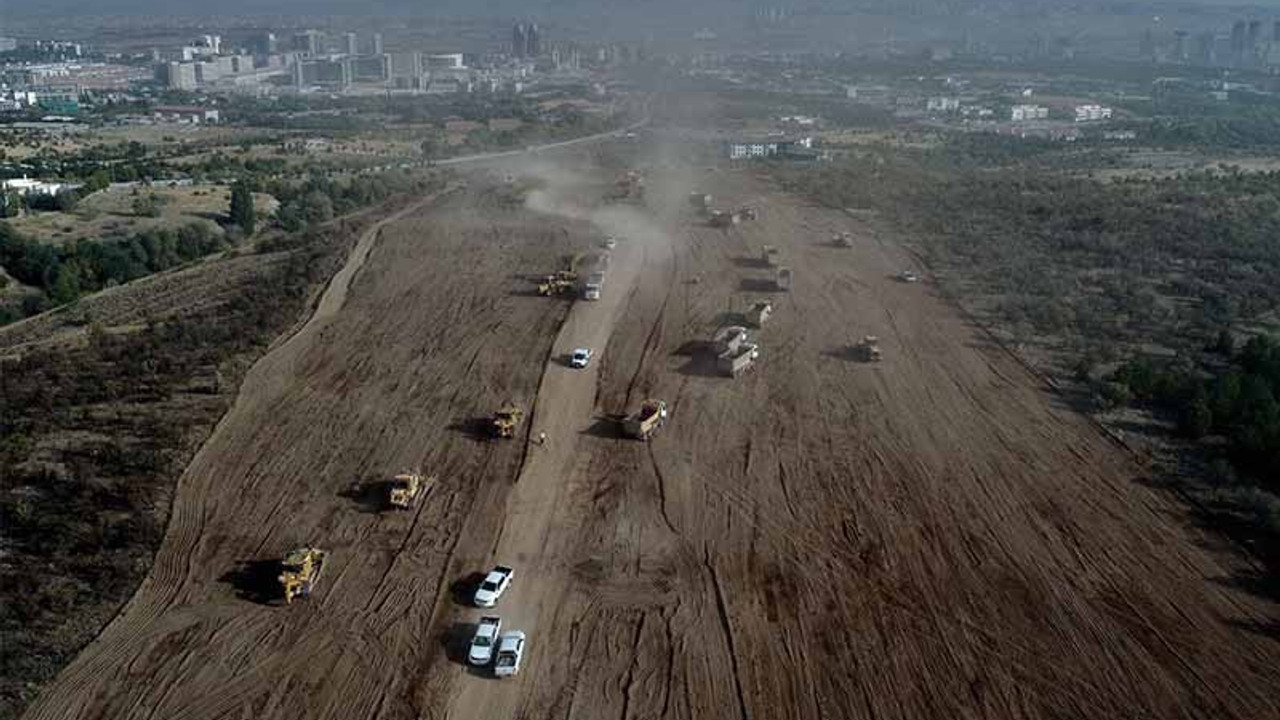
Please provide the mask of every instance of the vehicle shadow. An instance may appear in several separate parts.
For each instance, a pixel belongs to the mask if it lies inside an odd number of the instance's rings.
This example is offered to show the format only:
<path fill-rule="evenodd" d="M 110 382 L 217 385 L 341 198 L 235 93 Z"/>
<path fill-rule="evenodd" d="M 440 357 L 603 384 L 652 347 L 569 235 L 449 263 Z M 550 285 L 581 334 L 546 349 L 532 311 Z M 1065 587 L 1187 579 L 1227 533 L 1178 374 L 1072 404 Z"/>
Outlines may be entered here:
<path fill-rule="evenodd" d="M 594 418 L 592 424 L 579 434 L 588 436 L 609 439 L 619 439 L 624 437 L 621 430 L 621 424 L 623 419 L 625 419 L 625 415 L 607 415 Z"/>
<path fill-rule="evenodd" d="M 246 560 L 237 564 L 235 568 L 223 574 L 218 581 L 231 585 L 234 589 L 238 598 L 262 605 L 273 605 L 283 601 L 283 593 L 279 581 L 281 570 L 280 560 Z"/>
<path fill-rule="evenodd" d="M 733 258 L 732 262 L 735 267 L 747 269 L 764 268 L 768 267 L 768 263 L 757 256 L 738 256 Z"/>
<path fill-rule="evenodd" d="M 462 434 L 469 439 L 479 442 L 489 442 L 492 438 L 492 418 L 485 416 L 461 419 L 448 425 L 447 429 Z"/>
<path fill-rule="evenodd" d="M 454 581 L 450 586 L 449 590 L 452 601 L 459 606 L 472 607 L 474 595 L 486 575 L 480 572 L 472 572 Z"/>
<path fill-rule="evenodd" d="M 684 364 L 677 369 L 677 373 L 689 377 L 722 377 L 723 375 L 717 370 L 714 356 L 707 352 L 694 355 Z"/>
<path fill-rule="evenodd" d="M 338 496 L 353 502 L 357 507 L 359 512 L 369 514 L 379 514 L 388 508 L 388 499 L 393 482 L 389 480 L 378 478 L 358 478 L 347 487 L 339 492 Z"/>
<path fill-rule="evenodd" d="M 740 291 L 758 293 L 774 293 L 779 291 L 773 279 L 763 278 L 742 278 L 739 285 Z"/>

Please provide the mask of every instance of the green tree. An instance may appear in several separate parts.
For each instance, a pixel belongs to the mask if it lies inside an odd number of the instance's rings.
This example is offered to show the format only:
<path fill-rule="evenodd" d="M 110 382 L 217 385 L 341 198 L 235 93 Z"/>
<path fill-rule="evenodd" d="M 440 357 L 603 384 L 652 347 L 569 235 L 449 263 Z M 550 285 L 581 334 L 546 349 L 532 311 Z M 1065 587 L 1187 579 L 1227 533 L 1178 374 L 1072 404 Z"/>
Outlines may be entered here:
<path fill-rule="evenodd" d="M 152 193 L 147 195 L 141 195 L 135 198 L 132 202 L 132 210 L 134 214 L 140 217 L 159 217 L 162 213 L 156 194 Z"/>
<path fill-rule="evenodd" d="M 230 202 L 230 218 L 232 223 L 240 227 L 246 236 L 252 236 L 256 222 L 256 215 L 253 194 L 247 184 L 243 181 L 235 184 L 232 190 Z"/>
<path fill-rule="evenodd" d="M 107 169 L 100 168 L 94 171 L 84 184 L 84 190 L 86 194 L 89 194 L 103 190 L 110 186 L 111 176 Z"/>
<path fill-rule="evenodd" d="M 332 219 L 334 215 L 333 203 L 329 196 L 319 191 L 313 191 L 305 196 L 303 203 L 303 216 L 308 223 L 317 223 L 326 222 Z"/>
<path fill-rule="evenodd" d="M 79 201 L 79 194 L 75 191 L 66 191 L 58 194 L 55 199 L 54 203 L 56 209 L 60 212 L 66 213 L 73 212 L 77 206 Z"/>

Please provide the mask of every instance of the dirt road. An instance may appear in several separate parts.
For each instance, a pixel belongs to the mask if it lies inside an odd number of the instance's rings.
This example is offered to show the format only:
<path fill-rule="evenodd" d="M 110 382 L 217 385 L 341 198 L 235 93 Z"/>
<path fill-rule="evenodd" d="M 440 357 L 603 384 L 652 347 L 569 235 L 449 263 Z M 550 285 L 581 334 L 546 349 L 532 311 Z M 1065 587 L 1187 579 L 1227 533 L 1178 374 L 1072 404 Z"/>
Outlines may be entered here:
<path fill-rule="evenodd" d="M 810 208 L 743 174 L 719 172 L 697 180 L 726 205 L 754 202 L 761 220 L 717 231 L 690 217 L 658 220 L 619 249 L 602 302 L 573 304 L 530 296 L 526 274 L 552 271 L 558 255 L 593 243 L 601 228 L 494 203 L 481 186 L 385 227 L 341 305 L 273 353 L 181 481 L 174 519 L 152 575 L 124 614 L 31 707 L 32 718 L 694 718 L 1260 718 L 1280 716 L 1280 644 L 1265 632 L 1277 619 L 1277 607 L 1240 588 L 1241 563 L 1211 549 L 1172 500 L 1143 485 L 1139 467 L 924 285 L 899 284 L 891 277 L 910 262 L 901 250 L 840 213 Z M 467 607 L 464 577 L 497 561 L 512 562 L 519 576 L 498 609 L 507 627 L 527 630 L 531 647 L 521 676 L 501 683 L 460 663 L 460 651 L 480 611 Z M 775 318 L 757 333 L 762 363 L 737 381 L 711 374 L 697 344 L 761 296 L 776 301 Z M 315 596 L 288 608 L 263 601 L 281 552 L 308 541 L 331 550 L 333 560 Z M 441 475 L 440 486 L 411 513 L 386 513 L 365 486 L 414 465 Z M 618 438 L 605 416 L 624 412 L 649 395 L 671 403 L 671 423 L 649 444 Z M 479 440 L 482 416 L 510 397 L 532 411 L 519 440 L 501 443 Z M 792 292 L 776 292 L 756 258 L 765 242 L 777 245 L 796 276 Z M 881 337 L 884 362 L 858 363 L 847 347 L 866 333 Z M 577 344 L 598 350 L 591 370 L 569 370 L 561 357 Z M 826 243 L 836 228 L 856 233 L 851 250 Z M 530 446 L 527 433 L 546 430 L 548 445 Z"/>

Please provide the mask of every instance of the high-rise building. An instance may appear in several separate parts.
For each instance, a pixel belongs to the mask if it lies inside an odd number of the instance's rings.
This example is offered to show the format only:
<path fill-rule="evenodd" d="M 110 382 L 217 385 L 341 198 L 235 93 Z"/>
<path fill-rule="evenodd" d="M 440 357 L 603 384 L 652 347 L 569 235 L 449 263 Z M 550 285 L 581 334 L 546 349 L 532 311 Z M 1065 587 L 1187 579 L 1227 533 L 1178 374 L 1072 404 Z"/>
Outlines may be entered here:
<path fill-rule="evenodd" d="M 348 55 L 354 56 L 359 54 L 358 39 L 357 33 L 353 32 L 346 32 L 344 35 L 343 52 Z"/>
<path fill-rule="evenodd" d="M 164 80 L 167 87 L 179 90 L 196 90 L 197 84 L 196 67 L 194 63 L 180 62 L 169 62 L 165 67 Z"/>
<path fill-rule="evenodd" d="M 271 32 L 264 32 L 254 37 L 249 43 L 250 49 L 254 54 L 262 56 L 273 54 L 278 51 L 278 42 L 275 34 Z"/>
<path fill-rule="evenodd" d="M 384 50 L 383 37 L 381 33 L 373 33 L 371 37 L 371 55 L 380 55 L 384 54 Z"/>
<path fill-rule="evenodd" d="M 1196 42 L 1195 62 L 1201 65 L 1210 66 L 1214 64 L 1216 59 L 1216 53 L 1217 37 L 1211 30 L 1197 35 Z"/>
<path fill-rule="evenodd" d="M 1247 26 L 1245 21 L 1240 20 L 1233 23 L 1230 40 L 1231 60 L 1232 64 L 1238 66 L 1243 64 L 1245 54 Z"/>
<path fill-rule="evenodd" d="M 1174 46 L 1172 59 L 1178 63 L 1186 62 L 1188 58 L 1187 53 L 1186 39 L 1188 35 L 1187 31 L 1183 30 L 1176 30 L 1174 33 Z"/>
<path fill-rule="evenodd" d="M 541 41 L 539 28 L 536 23 L 529 23 L 527 31 L 527 35 L 526 56 L 536 58 L 541 54 Z"/>
<path fill-rule="evenodd" d="M 527 28 L 524 23 L 518 23 L 513 27 L 512 40 L 512 56 L 518 58 L 523 58 L 528 56 L 528 37 Z"/>
<path fill-rule="evenodd" d="M 323 52 L 325 43 L 325 39 L 322 31 L 312 30 L 306 30 L 293 36 L 292 49 L 310 56 L 317 56 Z"/>
<path fill-rule="evenodd" d="M 1156 48 L 1154 36 L 1150 28 L 1144 31 L 1144 32 L 1139 44 L 1139 54 L 1142 59 L 1147 60 L 1152 60 L 1155 58 Z"/>

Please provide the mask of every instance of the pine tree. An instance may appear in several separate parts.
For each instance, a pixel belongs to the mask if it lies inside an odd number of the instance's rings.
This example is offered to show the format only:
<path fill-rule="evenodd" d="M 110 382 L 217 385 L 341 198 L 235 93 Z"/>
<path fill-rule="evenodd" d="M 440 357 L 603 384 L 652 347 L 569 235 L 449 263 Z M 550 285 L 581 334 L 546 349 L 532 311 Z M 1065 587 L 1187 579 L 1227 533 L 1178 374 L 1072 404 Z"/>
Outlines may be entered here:
<path fill-rule="evenodd" d="M 256 219 L 253 195 L 249 188 L 243 181 L 235 185 L 232 190 L 230 205 L 230 217 L 232 222 L 241 228 L 246 236 L 253 235 Z"/>

